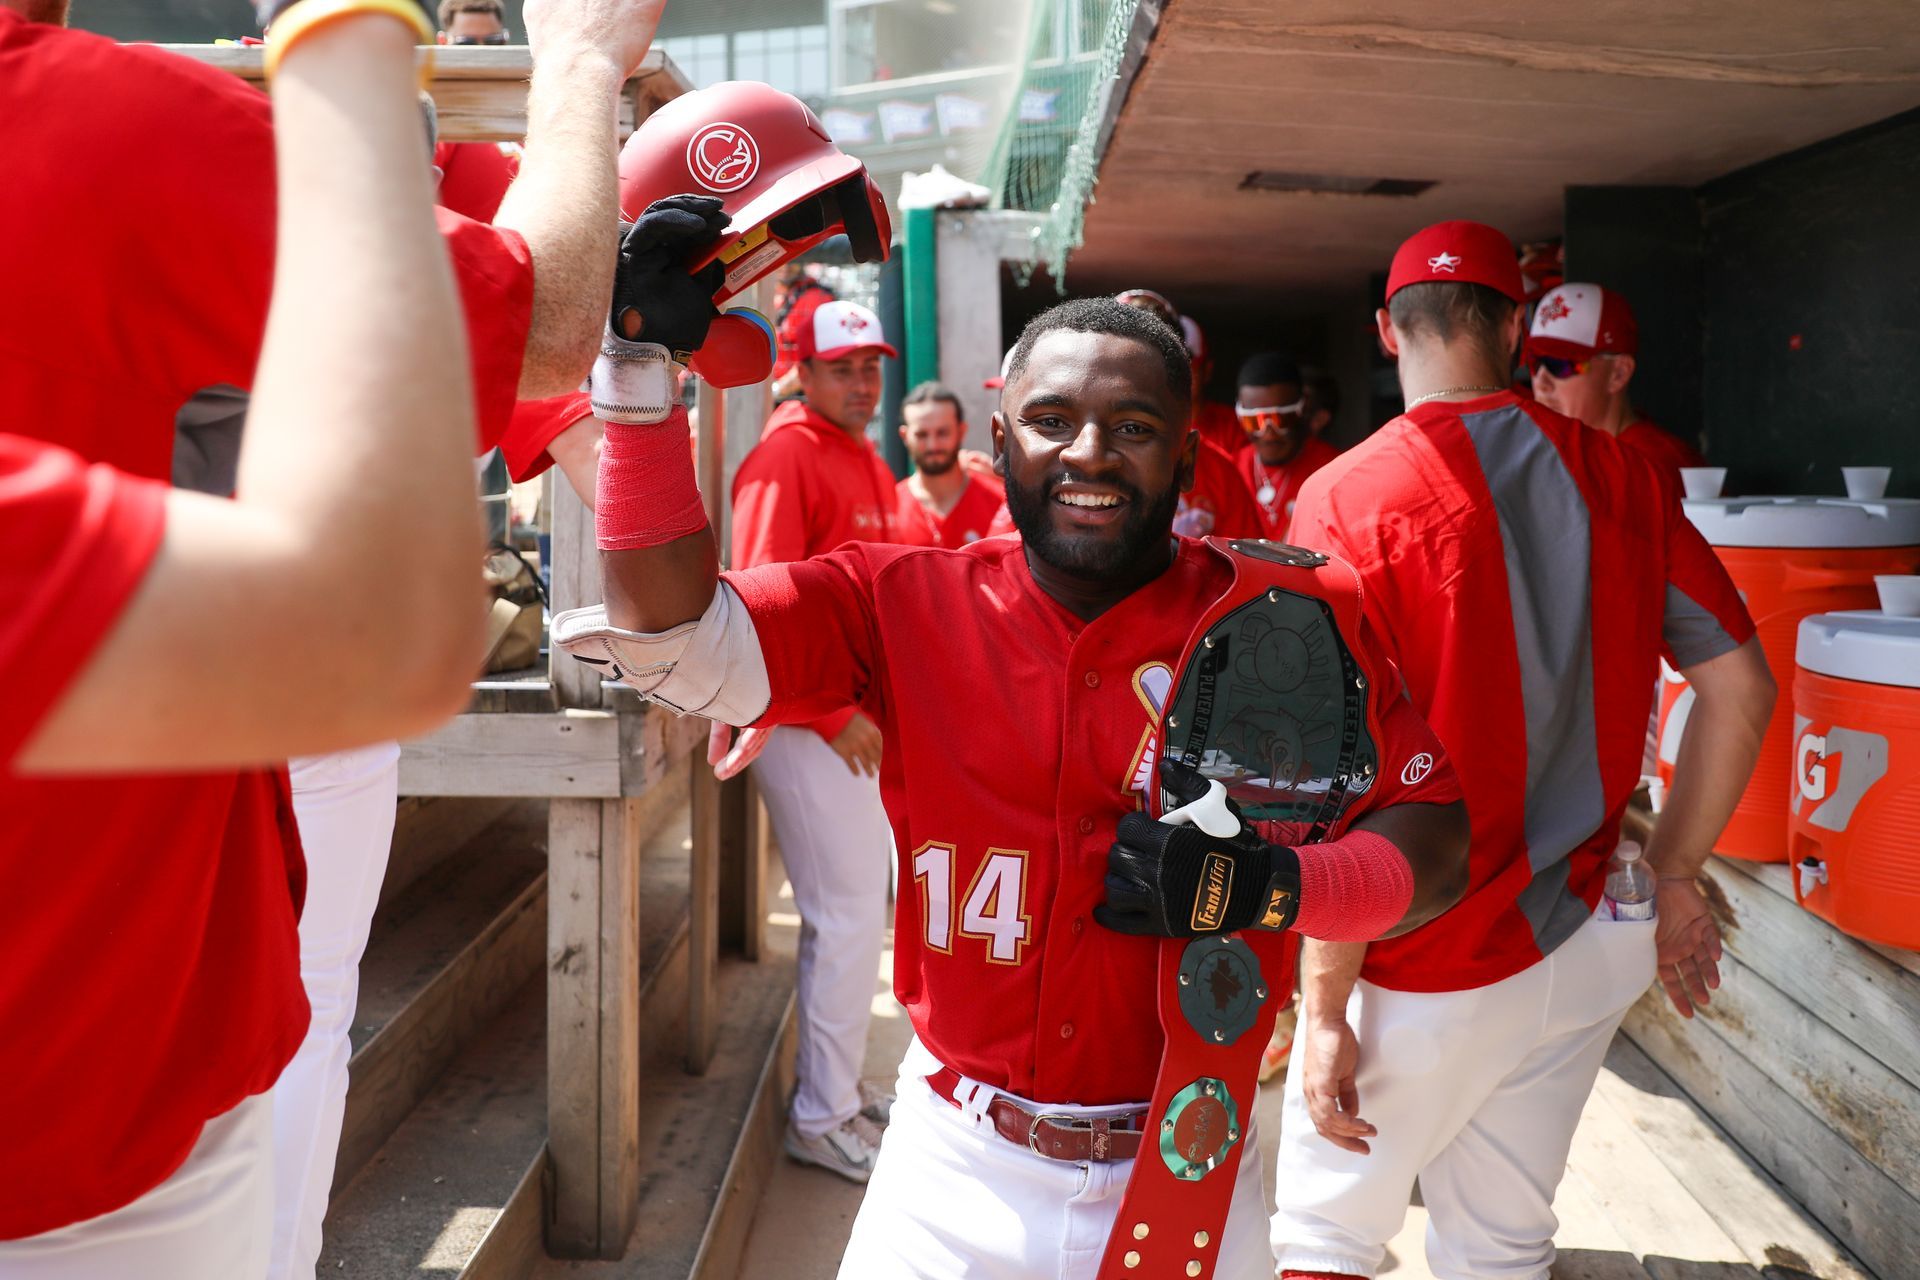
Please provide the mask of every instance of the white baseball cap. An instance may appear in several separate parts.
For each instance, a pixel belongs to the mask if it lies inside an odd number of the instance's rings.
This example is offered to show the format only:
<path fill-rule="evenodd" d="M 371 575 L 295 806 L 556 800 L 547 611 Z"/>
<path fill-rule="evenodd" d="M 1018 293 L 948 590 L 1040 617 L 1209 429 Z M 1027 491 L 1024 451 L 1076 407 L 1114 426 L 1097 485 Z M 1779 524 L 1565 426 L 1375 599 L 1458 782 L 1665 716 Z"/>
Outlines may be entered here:
<path fill-rule="evenodd" d="M 850 301 L 836 300 L 820 304 L 796 341 L 796 358 L 835 360 L 863 350 L 877 350 L 890 357 L 898 358 L 898 352 L 885 340 L 879 319 L 871 309 Z"/>

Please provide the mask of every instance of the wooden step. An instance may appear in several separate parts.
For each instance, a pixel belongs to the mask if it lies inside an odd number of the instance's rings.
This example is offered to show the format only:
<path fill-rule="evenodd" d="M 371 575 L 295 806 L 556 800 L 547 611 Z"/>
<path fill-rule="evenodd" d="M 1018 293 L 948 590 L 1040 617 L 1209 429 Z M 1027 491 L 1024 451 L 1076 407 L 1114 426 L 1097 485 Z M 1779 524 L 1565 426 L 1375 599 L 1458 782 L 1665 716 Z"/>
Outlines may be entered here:
<path fill-rule="evenodd" d="M 356 1177 L 336 1195 L 327 1220 L 319 1276 L 347 1275 L 359 1280 L 392 1280 L 422 1276 L 472 1276 L 479 1280 L 515 1280 L 527 1271 L 526 1236 L 538 1241 L 539 1169 L 543 1161 L 546 1126 L 545 983 L 537 976 L 522 987 L 499 1015 L 484 1025 Z"/>
<path fill-rule="evenodd" d="M 349 1091 L 334 1184 L 336 1193 L 359 1171 L 401 1123 L 465 1043 L 541 970 L 546 921 L 545 822 L 542 802 L 515 803 L 378 911 L 362 967 L 360 998 L 353 1028 Z"/>

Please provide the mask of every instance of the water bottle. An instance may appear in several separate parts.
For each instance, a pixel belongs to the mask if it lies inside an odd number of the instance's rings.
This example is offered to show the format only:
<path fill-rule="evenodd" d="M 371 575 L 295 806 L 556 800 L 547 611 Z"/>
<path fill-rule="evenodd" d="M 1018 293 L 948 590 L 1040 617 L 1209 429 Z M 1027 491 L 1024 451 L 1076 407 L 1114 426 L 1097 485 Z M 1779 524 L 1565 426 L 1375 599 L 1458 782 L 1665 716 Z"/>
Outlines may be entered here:
<path fill-rule="evenodd" d="M 1655 898 L 1656 880 L 1643 861 L 1641 845 L 1632 841 L 1621 841 L 1610 862 L 1604 888 L 1603 904 L 1608 918 L 1621 921 L 1645 921 L 1654 919 L 1656 910 Z"/>

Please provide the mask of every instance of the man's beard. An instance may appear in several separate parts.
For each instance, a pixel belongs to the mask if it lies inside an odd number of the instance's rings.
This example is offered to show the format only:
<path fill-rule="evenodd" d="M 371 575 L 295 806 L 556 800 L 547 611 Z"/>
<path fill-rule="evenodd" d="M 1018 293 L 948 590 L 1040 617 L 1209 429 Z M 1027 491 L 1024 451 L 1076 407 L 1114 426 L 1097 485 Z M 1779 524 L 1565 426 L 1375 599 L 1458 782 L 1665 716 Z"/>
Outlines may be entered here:
<path fill-rule="evenodd" d="M 1108 482 L 1125 495 L 1128 510 L 1117 537 L 1109 539 L 1092 535 L 1063 533 L 1052 527 L 1052 494 L 1060 485 L 1079 478 L 1065 473 L 1049 477 L 1039 492 L 1022 487 L 1009 473 L 1004 490 L 1009 514 L 1029 550 L 1053 568 L 1097 580 L 1122 578 L 1169 537 L 1179 498 L 1178 484 L 1171 485 L 1166 492 L 1149 501 L 1140 490 L 1119 481 Z"/>
<path fill-rule="evenodd" d="M 959 454 L 953 453 L 929 455 L 914 462 L 917 471 L 928 476 L 940 476 L 951 472 L 957 464 Z"/>

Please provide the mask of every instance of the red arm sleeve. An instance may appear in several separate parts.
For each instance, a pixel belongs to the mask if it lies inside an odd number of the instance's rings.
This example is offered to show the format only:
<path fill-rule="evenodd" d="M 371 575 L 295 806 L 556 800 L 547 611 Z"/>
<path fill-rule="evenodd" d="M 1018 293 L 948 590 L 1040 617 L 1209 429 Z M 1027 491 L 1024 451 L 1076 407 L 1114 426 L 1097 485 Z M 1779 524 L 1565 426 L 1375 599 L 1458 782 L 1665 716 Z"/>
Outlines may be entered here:
<path fill-rule="evenodd" d="M 90 466 L 63 448 L 0 433 L 0 525 L 9 531 L 8 553 L 0 558 L 0 594 L 9 604 L 0 614 L 0 679 L 6 680 L 11 695 L 0 704 L 0 768 L 4 770 L 98 647 L 142 579 L 163 537 L 166 484 L 130 476 L 103 465 Z"/>
<path fill-rule="evenodd" d="M 809 560 L 771 564 L 723 575 L 745 603 L 754 622 L 769 677 L 771 701 L 760 725 L 804 723 L 846 710 L 871 699 L 878 656 L 878 632 L 874 616 L 871 568 L 860 544 L 852 544 L 842 550 Z"/>

